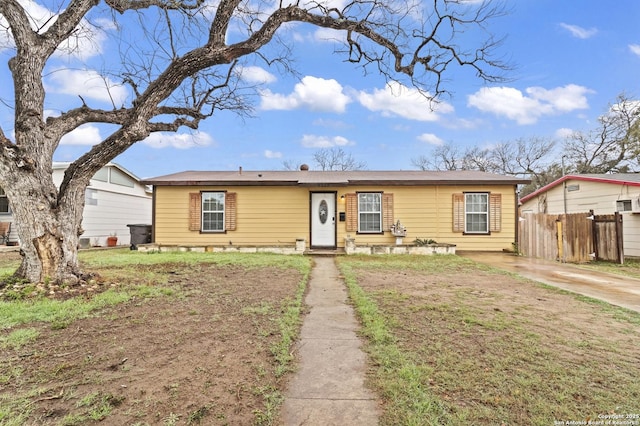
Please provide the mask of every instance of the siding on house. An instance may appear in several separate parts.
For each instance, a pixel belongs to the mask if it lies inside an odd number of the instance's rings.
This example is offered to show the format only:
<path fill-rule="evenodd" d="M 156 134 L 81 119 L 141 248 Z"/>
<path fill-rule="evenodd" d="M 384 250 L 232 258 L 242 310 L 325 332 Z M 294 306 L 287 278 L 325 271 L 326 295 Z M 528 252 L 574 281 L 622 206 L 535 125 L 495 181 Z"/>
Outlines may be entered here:
<path fill-rule="evenodd" d="M 616 175 L 603 175 L 599 178 L 589 176 L 582 178 L 573 178 L 569 176 L 563 181 L 551 185 L 545 190 L 534 193 L 524 198 L 521 208 L 521 213 L 546 213 L 550 214 L 575 213 L 585 213 L 593 210 L 596 215 L 613 214 L 616 210 L 616 201 L 621 200 L 634 200 L 640 197 L 640 183 L 632 184 L 614 180 L 606 181 L 607 177 L 615 178 Z M 621 212 L 623 219 L 623 243 L 625 256 L 640 257 L 640 214 L 629 212 Z"/>
<path fill-rule="evenodd" d="M 340 212 L 346 212 L 346 201 L 340 196 L 360 192 L 380 192 L 393 195 L 393 222 L 400 220 L 407 229 L 406 243 L 411 243 L 415 238 L 433 239 L 438 242 L 456 244 L 458 250 L 499 251 L 510 248 L 515 240 L 516 208 L 515 188 L 513 184 L 477 185 L 406 185 L 278 186 L 263 185 L 256 186 L 175 185 L 154 187 L 155 214 L 154 221 L 154 242 L 166 245 L 223 245 L 254 246 L 293 245 L 298 238 L 310 242 L 310 192 L 336 192 L 337 247 L 344 247 L 346 237 L 353 237 L 358 245 L 394 244 L 395 238 L 386 228 L 382 234 L 362 234 L 347 230 L 347 223 L 339 221 Z M 204 233 L 189 230 L 190 216 L 189 210 L 190 194 L 201 191 L 227 191 L 236 193 L 236 230 L 222 233 Z M 500 195 L 499 224 L 494 225 L 500 230 L 486 235 L 467 235 L 454 231 L 453 193 L 487 192 Z"/>
<path fill-rule="evenodd" d="M 151 224 L 152 204 L 149 195 L 124 194 L 103 190 L 99 190 L 96 195 L 97 205 L 85 205 L 82 226 L 85 231 L 81 238 L 89 238 L 92 245 L 95 241 L 101 245 L 105 245 L 107 236 L 116 233 L 119 245 L 130 245 L 130 231 L 126 224 Z"/>
<path fill-rule="evenodd" d="M 140 183 L 139 179 L 118 165 L 108 164 L 91 179 L 86 194 L 82 226 L 85 232 L 80 237 L 89 239 L 89 244 L 105 246 L 107 237 L 115 233 L 118 238 L 118 245 L 130 245 L 130 231 L 126 224 L 151 224 L 152 216 L 152 199 L 145 186 Z M 66 166 L 64 163 L 54 167 L 53 182 L 59 186 L 63 179 Z"/>
<path fill-rule="evenodd" d="M 151 224 L 152 218 L 152 198 L 145 185 L 141 184 L 139 179 L 121 167 L 113 163 L 109 163 L 91 179 L 86 192 L 82 226 L 84 231 L 80 238 L 89 238 L 89 244 L 106 245 L 106 238 L 110 235 L 116 233 L 119 245 L 130 245 L 130 231 L 126 224 Z M 52 179 L 55 185 L 59 187 L 64 177 L 64 172 L 69 165 L 65 163 L 54 163 Z M 0 214 L 0 222 L 12 222 L 10 241 L 18 241 L 18 235 L 11 212 L 4 214 Z"/>

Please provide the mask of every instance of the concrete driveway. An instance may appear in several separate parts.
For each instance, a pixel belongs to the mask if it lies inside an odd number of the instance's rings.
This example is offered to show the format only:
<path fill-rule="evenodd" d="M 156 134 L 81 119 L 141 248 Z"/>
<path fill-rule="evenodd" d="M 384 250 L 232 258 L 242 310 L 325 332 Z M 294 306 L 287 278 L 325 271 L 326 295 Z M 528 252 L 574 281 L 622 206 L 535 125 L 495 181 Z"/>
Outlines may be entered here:
<path fill-rule="evenodd" d="M 529 258 L 504 253 L 486 252 L 458 252 L 462 256 L 504 270 L 516 273 L 524 277 L 569 291 L 605 301 L 611 304 L 640 312 L 640 280 L 624 276 L 594 271 L 582 268 L 576 265 Z"/>

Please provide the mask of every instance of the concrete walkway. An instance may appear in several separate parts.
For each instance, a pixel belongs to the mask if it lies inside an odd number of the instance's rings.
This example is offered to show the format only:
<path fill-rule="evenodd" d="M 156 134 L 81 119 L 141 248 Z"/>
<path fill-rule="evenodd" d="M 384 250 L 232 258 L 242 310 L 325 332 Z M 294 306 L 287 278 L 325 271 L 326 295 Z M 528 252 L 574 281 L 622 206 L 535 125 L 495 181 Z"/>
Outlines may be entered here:
<path fill-rule="evenodd" d="M 347 293 L 338 271 L 333 257 L 314 257 L 315 265 L 311 274 L 310 289 L 305 301 L 311 310 L 303 322 L 300 339 L 296 345 L 299 359 L 299 369 L 289 384 L 282 410 L 282 423 L 287 426 L 378 425 L 378 410 L 375 396 L 364 385 L 366 359 L 355 331 L 359 328 L 351 306 L 347 304 Z"/>
<path fill-rule="evenodd" d="M 502 253 L 480 252 L 459 252 L 458 254 L 476 261 L 501 269 L 516 273 L 527 278 L 569 291 L 587 296 L 607 302 L 611 304 L 640 312 L 640 280 L 629 277 L 582 268 L 572 264 L 555 262 L 542 259 L 530 258 Z"/>

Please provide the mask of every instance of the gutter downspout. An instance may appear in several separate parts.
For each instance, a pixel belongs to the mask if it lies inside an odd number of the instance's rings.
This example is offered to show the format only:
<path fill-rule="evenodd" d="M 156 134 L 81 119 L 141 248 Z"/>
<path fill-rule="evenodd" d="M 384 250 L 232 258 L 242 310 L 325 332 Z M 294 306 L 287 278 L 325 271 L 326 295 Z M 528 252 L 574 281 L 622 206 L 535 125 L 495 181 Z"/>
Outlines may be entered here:
<path fill-rule="evenodd" d="M 567 213 L 567 199 L 566 195 L 567 191 L 567 186 L 565 176 L 565 166 L 564 162 L 565 156 L 564 154 L 561 158 L 562 175 L 563 181 L 563 208 L 565 216 Z"/>
<path fill-rule="evenodd" d="M 152 186 L 152 221 L 151 238 L 151 242 L 155 244 L 156 238 L 155 239 L 156 224 L 156 198 L 157 186 L 153 185 L 155 186 Z"/>
<path fill-rule="evenodd" d="M 565 158 L 565 154 L 561 158 L 562 171 L 563 187 L 562 186 L 563 194 L 563 203 L 564 217 L 566 222 L 567 208 L 567 180 L 565 177 L 565 166 L 564 162 Z M 564 228 L 562 222 L 560 222 L 556 225 L 559 226 L 558 235 L 558 250 L 560 259 L 562 263 L 566 263 L 566 257 L 563 249 L 564 235 Z"/>
<path fill-rule="evenodd" d="M 519 253 L 520 251 L 519 240 L 519 224 L 520 220 L 519 203 L 519 196 L 518 185 L 514 185 L 515 201 L 515 219 L 516 217 L 515 224 L 515 248 Z"/>

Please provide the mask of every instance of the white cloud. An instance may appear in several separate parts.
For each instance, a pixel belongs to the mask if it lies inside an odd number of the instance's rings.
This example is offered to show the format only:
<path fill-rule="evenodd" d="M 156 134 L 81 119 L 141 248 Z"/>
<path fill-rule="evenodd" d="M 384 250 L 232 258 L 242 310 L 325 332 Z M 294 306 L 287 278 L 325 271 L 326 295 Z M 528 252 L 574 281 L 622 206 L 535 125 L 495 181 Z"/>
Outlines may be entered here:
<path fill-rule="evenodd" d="M 307 41 L 305 35 L 298 32 L 292 32 L 292 34 L 291 36 L 293 41 L 297 44 L 301 43 L 305 43 Z"/>
<path fill-rule="evenodd" d="M 51 93 L 70 95 L 82 96 L 85 100 L 92 99 L 112 104 L 117 108 L 121 107 L 125 102 L 128 94 L 126 89 L 107 78 L 102 76 L 93 70 L 84 70 L 59 69 L 51 71 L 47 84 L 47 90 Z"/>
<path fill-rule="evenodd" d="M 97 28 L 91 25 L 87 22 L 83 20 L 78 26 L 73 36 L 63 41 L 56 51 L 55 56 L 60 57 L 72 56 L 79 59 L 84 60 L 100 55 L 103 51 L 103 47 L 106 42 L 107 38 L 106 34 L 102 28 Z"/>
<path fill-rule="evenodd" d="M 499 116 L 503 116 L 520 124 L 533 124 L 542 116 L 568 112 L 580 109 L 588 109 L 588 102 L 586 96 L 591 90 L 581 86 L 571 84 L 553 89 L 546 89 L 539 87 L 530 87 L 525 90 L 526 95 L 517 89 L 508 87 L 499 87 L 483 88 L 468 97 L 468 105 L 476 108 L 484 112 L 489 112 Z"/>
<path fill-rule="evenodd" d="M 438 137 L 434 134 L 430 133 L 425 133 L 418 136 L 417 139 L 422 142 L 432 145 L 437 145 L 435 146 L 443 145 L 444 141 Z"/>
<path fill-rule="evenodd" d="M 393 130 L 401 132 L 406 132 L 411 130 L 411 126 L 403 123 L 394 123 L 392 127 Z"/>
<path fill-rule="evenodd" d="M 368 93 L 363 91 L 359 93 L 358 99 L 364 107 L 372 111 L 381 112 L 382 115 L 388 117 L 398 116 L 407 119 L 421 121 L 436 121 L 440 119 L 440 114 L 450 113 L 454 110 L 452 106 L 445 102 L 434 103 L 429 101 L 424 94 L 420 93 L 417 89 L 409 88 L 398 83 L 390 83 L 383 89 L 375 89 L 373 93 Z"/>
<path fill-rule="evenodd" d="M 98 17 L 93 20 L 98 27 L 104 30 L 112 30 L 116 31 L 119 29 L 113 19 L 103 18 Z"/>
<path fill-rule="evenodd" d="M 339 120 L 334 120 L 322 118 L 318 118 L 314 120 L 313 119 L 312 125 L 317 126 L 335 129 L 344 129 L 350 127 L 346 122 Z"/>
<path fill-rule="evenodd" d="M 301 28 L 296 26 L 294 31 L 291 32 L 290 36 L 296 44 L 303 43 L 315 44 L 325 43 L 329 44 L 334 43 L 345 43 L 347 35 L 346 32 L 327 28 L 318 27 L 312 32 L 300 32 L 306 28 L 304 27 Z"/>
<path fill-rule="evenodd" d="M 618 116 L 625 111 L 632 116 L 637 117 L 638 112 L 640 112 L 640 101 L 632 100 L 627 100 L 623 102 L 611 105 L 608 112 L 603 116 L 608 117 L 606 116 L 613 117 Z M 637 118 L 633 118 L 633 121 L 637 121 Z"/>
<path fill-rule="evenodd" d="M 574 37 L 582 39 L 586 39 L 590 38 L 596 34 L 599 31 L 595 28 L 586 29 L 576 25 L 568 24 L 564 23 L 560 23 L 560 26 L 564 29 L 570 32 Z"/>
<path fill-rule="evenodd" d="M 630 51 L 634 54 L 638 56 L 640 56 L 640 44 L 630 44 L 629 47 Z"/>
<path fill-rule="evenodd" d="M 333 137 L 314 135 L 303 135 L 301 142 L 302 146 L 308 148 L 329 148 L 339 146 L 344 146 L 353 145 L 356 144 L 341 136 L 337 136 Z"/>
<path fill-rule="evenodd" d="M 304 108 L 314 111 L 320 111 L 342 113 L 346 110 L 346 105 L 351 101 L 349 97 L 343 93 L 343 88 L 335 79 L 325 79 L 309 76 L 305 76 L 301 82 L 295 85 L 294 92 L 288 95 L 276 94 L 268 90 L 262 91 L 262 97 L 261 108 L 264 110 L 290 110 Z"/>
<path fill-rule="evenodd" d="M 320 42 L 344 42 L 346 39 L 346 33 L 343 31 L 339 31 L 327 28 L 318 28 L 313 34 L 313 40 Z"/>
<path fill-rule="evenodd" d="M 579 109 L 588 109 L 588 102 L 585 94 L 593 92 L 582 86 L 571 84 L 565 86 L 552 89 L 546 89 L 539 87 L 535 87 L 527 88 L 526 91 L 531 97 L 540 101 L 545 102 L 552 106 L 554 110 L 562 112 L 567 112 Z"/>
<path fill-rule="evenodd" d="M 505 87 L 493 87 L 491 88 L 483 88 L 468 97 L 468 105 L 485 112 L 491 112 L 499 116 L 504 116 L 521 124 L 529 124 L 534 123 L 543 112 L 540 111 L 541 107 L 538 101 L 530 98 L 527 98 L 517 89 Z"/>
<path fill-rule="evenodd" d="M 254 66 L 250 66 L 246 67 L 242 67 L 240 70 L 240 74 L 242 79 L 247 82 L 254 83 L 263 84 L 272 83 L 277 80 L 276 76 L 272 74 L 260 67 Z"/>
<path fill-rule="evenodd" d="M 113 29 L 113 23 L 104 19 L 96 21 L 99 27 L 92 25 L 87 21 L 83 19 L 70 37 L 61 44 L 54 54 L 59 57 L 64 56 L 71 56 L 80 59 L 86 60 L 103 52 L 102 48 L 107 38 L 103 30 Z M 58 14 L 53 12 L 31 0 L 19 0 L 19 3 L 25 11 L 29 17 L 31 22 L 31 28 L 41 34 L 48 30 L 57 20 Z M 0 51 L 4 48 L 14 48 L 15 44 L 9 31 L 0 30 Z M 5 18 L 0 15 L 0 29 L 9 28 Z"/>
<path fill-rule="evenodd" d="M 19 3 L 30 18 L 31 22 L 31 28 L 34 29 L 40 28 L 39 34 L 45 31 L 56 21 L 55 14 L 50 11 L 46 8 L 30 0 L 20 0 Z M 8 24 L 4 16 L 0 16 L 0 50 L 3 48 L 14 48 L 15 46 L 12 35 L 9 31 L 3 29 L 8 28 Z"/>
<path fill-rule="evenodd" d="M 181 149 L 186 149 L 209 146 L 214 144 L 212 137 L 206 133 L 202 132 L 186 133 L 169 133 L 161 132 L 152 134 L 141 142 L 153 148 L 165 148 L 169 147 Z"/>
<path fill-rule="evenodd" d="M 39 34 L 41 34 L 48 30 L 57 20 L 57 15 L 44 7 L 31 0 L 19 0 L 18 2 L 30 19 L 31 23 L 31 27 L 34 31 L 39 28 Z"/>
<path fill-rule="evenodd" d="M 75 129 L 61 138 L 60 145 L 88 145 L 92 146 L 97 144 L 101 142 L 102 138 L 100 134 L 99 129 L 92 125 L 88 124 L 79 127 Z"/>
<path fill-rule="evenodd" d="M 573 129 L 565 128 L 560 128 L 556 130 L 555 135 L 558 139 L 564 139 L 574 134 L 574 130 Z"/>
<path fill-rule="evenodd" d="M 282 153 L 280 152 L 268 150 L 265 150 L 264 153 L 264 157 L 270 159 L 275 159 L 282 158 Z"/>

